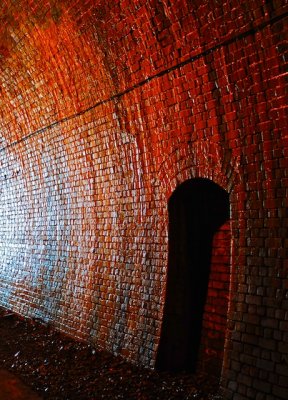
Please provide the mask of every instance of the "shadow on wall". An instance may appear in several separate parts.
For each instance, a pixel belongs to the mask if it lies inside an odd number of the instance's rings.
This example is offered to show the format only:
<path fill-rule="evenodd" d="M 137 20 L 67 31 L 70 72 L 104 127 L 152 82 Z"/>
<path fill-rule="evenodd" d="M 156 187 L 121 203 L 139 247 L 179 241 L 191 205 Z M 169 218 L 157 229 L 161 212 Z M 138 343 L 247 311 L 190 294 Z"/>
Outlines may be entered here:
<path fill-rule="evenodd" d="M 201 352 L 201 357 L 209 354 L 217 358 L 223 356 L 223 349 L 221 353 L 209 350 L 209 343 L 205 342 L 206 349 L 199 351 L 200 345 L 203 341 L 201 337 L 203 316 L 206 312 L 207 298 L 212 303 L 210 287 L 211 271 L 213 248 L 216 244 L 213 238 L 229 218 L 229 196 L 227 192 L 215 183 L 207 179 L 192 179 L 186 181 L 176 189 L 169 200 L 168 206 L 169 218 L 169 246 L 168 273 L 165 304 L 161 335 L 156 364 L 156 368 L 160 370 L 181 371 L 195 371 L 199 364 L 198 357 Z M 226 322 L 227 316 L 228 290 L 227 288 L 226 304 L 221 303 L 221 310 Z M 230 243 L 225 242 L 226 249 L 223 260 L 227 260 L 230 249 Z M 213 314 L 215 310 L 212 305 L 210 319 L 213 325 Z M 222 364 L 222 360 L 218 360 L 218 369 Z M 224 346 L 225 327 L 222 333 Z M 225 280 L 229 279 L 229 274 L 224 274 Z M 216 376 L 220 375 L 220 370 L 215 372 Z M 229 281 L 224 284 L 229 288 Z M 222 275 L 213 273 L 214 277 Z M 208 285 L 210 294 L 207 297 Z M 218 266 L 221 270 L 221 261 Z M 206 316 L 206 321 L 210 318 Z"/>

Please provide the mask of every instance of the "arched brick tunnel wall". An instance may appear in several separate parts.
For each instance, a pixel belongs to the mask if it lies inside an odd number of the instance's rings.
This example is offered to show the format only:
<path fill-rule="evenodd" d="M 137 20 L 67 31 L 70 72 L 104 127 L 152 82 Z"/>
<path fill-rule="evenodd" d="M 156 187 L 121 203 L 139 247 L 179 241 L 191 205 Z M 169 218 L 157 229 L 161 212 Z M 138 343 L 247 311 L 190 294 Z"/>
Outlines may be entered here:
<path fill-rule="evenodd" d="M 171 1 L 166 0 L 68 1 L 5 0 L 0 6 L 0 110 L 1 114 L 0 259 L 0 304 L 24 315 L 49 321 L 61 330 L 146 366 L 154 367 L 159 342 L 165 297 L 168 251 L 168 199 L 179 184 L 191 178 L 208 178 L 230 193 L 231 218 L 231 247 L 228 318 L 221 383 L 226 399 L 284 399 L 288 397 L 286 383 L 288 357 L 287 342 L 287 118 L 286 114 L 287 6 L 285 1 Z"/>

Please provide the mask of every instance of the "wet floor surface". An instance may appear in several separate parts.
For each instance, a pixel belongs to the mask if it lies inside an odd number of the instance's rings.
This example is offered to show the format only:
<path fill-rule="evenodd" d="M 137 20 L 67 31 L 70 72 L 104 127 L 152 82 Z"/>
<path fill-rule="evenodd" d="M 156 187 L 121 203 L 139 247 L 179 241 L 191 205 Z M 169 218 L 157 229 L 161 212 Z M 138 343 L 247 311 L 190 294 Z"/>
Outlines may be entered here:
<path fill-rule="evenodd" d="M 31 388 L 24 384 L 18 377 L 11 373 L 5 370 L 0 369 L 0 400 L 41 400 L 41 397 L 33 391 L 32 392 Z"/>
<path fill-rule="evenodd" d="M 14 314 L 0 308 L 0 368 L 2 372 L 2 380 L 0 375 L 0 400 L 36 400 L 40 398 L 50 400 L 96 400 L 100 399 L 151 400 L 193 399 L 198 400 L 220 400 L 221 398 L 217 393 L 217 383 L 205 375 L 177 374 L 161 373 L 137 367 L 126 362 L 120 358 L 105 352 L 99 352 L 89 345 L 75 341 L 68 337 L 37 321 L 20 318 Z M 10 396 L 8 390 L 14 390 Z"/>

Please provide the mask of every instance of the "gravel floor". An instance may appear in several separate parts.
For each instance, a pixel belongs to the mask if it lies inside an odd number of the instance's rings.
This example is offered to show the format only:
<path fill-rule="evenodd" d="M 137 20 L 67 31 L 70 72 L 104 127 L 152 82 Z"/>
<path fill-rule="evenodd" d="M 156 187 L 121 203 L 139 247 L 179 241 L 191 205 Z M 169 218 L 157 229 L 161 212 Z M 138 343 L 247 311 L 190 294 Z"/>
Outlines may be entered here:
<path fill-rule="evenodd" d="M 221 398 L 217 393 L 217 384 L 204 375 L 178 374 L 161 373 L 137 367 L 105 352 L 98 352 L 88 344 L 78 342 L 36 321 L 23 319 L 8 311 L 0 308 L 0 368 L 4 368 L 14 373 L 41 395 L 44 399 L 59 400 L 96 400 L 100 399 L 151 400 L 161 399 L 165 400 L 174 399 L 220 400 Z"/>

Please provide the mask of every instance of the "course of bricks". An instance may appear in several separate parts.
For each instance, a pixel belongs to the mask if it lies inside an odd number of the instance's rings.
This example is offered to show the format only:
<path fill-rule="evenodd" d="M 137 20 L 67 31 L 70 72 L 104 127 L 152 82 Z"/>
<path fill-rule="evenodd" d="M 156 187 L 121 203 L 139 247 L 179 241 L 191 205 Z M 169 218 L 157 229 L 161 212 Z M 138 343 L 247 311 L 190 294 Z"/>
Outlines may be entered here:
<path fill-rule="evenodd" d="M 159 343 L 165 295 L 168 253 L 168 219 L 167 202 L 176 187 L 189 178 L 208 178 L 226 190 L 230 196 L 231 220 L 219 231 L 212 257 L 212 265 L 203 325 L 202 352 L 213 356 L 222 369 L 221 385 L 225 399 L 241 400 L 248 399 L 264 400 L 287 399 L 288 352 L 287 235 L 288 140 L 287 131 L 287 2 L 283 0 L 200 0 L 160 0 L 70 1 L 6 0 L 0 3 L 0 110 L 1 114 L 0 147 L 0 261 L 0 305 L 26 316 L 40 318 L 61 330 L 147 367 L 154 367 Z M 213 336 L 220 346 L 213 347 Z"/>

